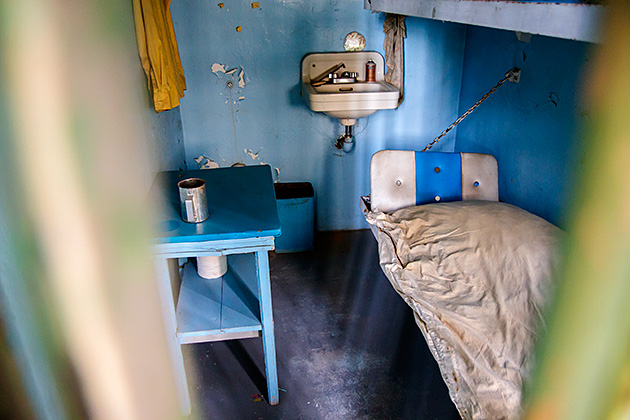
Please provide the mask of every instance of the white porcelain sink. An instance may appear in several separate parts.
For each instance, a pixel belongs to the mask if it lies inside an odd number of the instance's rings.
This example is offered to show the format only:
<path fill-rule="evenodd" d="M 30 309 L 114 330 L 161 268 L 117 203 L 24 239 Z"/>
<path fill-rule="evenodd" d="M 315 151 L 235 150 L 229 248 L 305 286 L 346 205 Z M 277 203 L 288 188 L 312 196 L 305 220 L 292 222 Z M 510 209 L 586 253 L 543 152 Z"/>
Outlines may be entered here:
<path fill-rule="evenodd" d="M 394 109 L 398 106 L 399 93 L 398 89 L 384 80 L 384 60 L 379 52 L 345 52 L 341 53 L 315 53 L 307 55 L 302 62 L 302 94 L 311 110 L 321 112 L 338 119 L 345 125 L 354 125 L 356 119 L 370 115 L 381 109 Z M 358 73 L 355 83 L 330 83 L 319 86 L 313 86 L 311 82 L 324 72 L 339 63 L 344 63 L 346 67 L 338 70 Z M 365 82 L 366 64 L 371 59 L 376 65 L 375 82 Z"/>

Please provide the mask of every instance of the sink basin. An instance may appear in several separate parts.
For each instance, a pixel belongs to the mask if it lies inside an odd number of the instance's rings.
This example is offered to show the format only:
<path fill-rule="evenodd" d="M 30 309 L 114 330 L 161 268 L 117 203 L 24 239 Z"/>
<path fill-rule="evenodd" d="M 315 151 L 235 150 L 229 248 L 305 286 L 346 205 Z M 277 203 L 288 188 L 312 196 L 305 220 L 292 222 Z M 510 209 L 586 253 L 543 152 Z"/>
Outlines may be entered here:
<path fill-rule="evenodd" d="M 338 119 L 344 125 L 353 125 L 357 118 L 361 118 L 372 114 L 379 110 L 396 108 L 398 104 L 399 92 L 397 88 L 384 80 L 384 60 L 381 54 L 377 52 L 346 52 L 342 53 L 315 53 L 307 55 L 302 62 L 302 94 L 311 110 L 321 112 Z M 351 83 L 332 83 L 314 86 L 310 82 L 328 69 L 342 62 L 346 65 L 343 71 L 358 72 L 357 82 Z M 369 59 L 376 63 L 375 82 L 365 82 L 366 66 Z"/>

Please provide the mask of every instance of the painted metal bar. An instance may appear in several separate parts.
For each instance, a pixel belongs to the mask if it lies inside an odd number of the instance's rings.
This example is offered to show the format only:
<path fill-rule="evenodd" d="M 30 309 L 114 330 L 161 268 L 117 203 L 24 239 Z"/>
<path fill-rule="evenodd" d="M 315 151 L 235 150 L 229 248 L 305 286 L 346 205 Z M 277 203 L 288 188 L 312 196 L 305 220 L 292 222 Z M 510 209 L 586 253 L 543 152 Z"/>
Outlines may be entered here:
<path fill-rule="evenodd" d="M 261 331 L 250 331 L 252 330 L 231 332 L 220 332 L 217 330 L 216 332 L 212 332 L 208 334 L 198 335 L 179 335 L 179 342 L 182 344 L 190 344 L 222 341 L 239 339 L 256 338 L 261 336 Z"/>
<path fill-rule="evenodd" d="M 155 244 L 152 248 L 153 255 L 168 258 L 180 258 L 202 256 L 214 256 L 235 254 L 252 253 L 261 249 L 270 250 L 274 250 L 274 241 L 273 237 L 261 237 L 257 238 L 252 238 L 232 240 L 225 240 L 181 243 L 173 243 Z"/>
<path fill-rule="evenodd" d="M 244 306 L 253 314 L 255 314 L 256 319 L 260 322 L 260 307 L 258 291 L 258 282 L 256 273 L 255 258 L 255 253 L 246 254 L 233 255 L 228 258 L 228 263 L 229 269 L 224 278 L 226 286 L 236 294 Z"/>
<path fill-rule="evenodd" d="M 424 0 L 365 0 L 364 7 L 369 10 L 475 25 L 549 36 L 560 38 L 597 43 L 601 42 L 600 28 L 606 8 L 600 5 L 502 1 Z"/>
<path fill-rule="evenodd" d="M 260 307 L 262 326 L 262 333 L 268 391 L 268 401 L 270 405 L 277 405 L 279 402 L 279 397 L 275 343 L 273 314 L 272 309 L 271 287 L 269 271 L 269 263 L 267 251 L 256 251 L 256 267 L 258 282 L 260 301 Z"/>
<path fill-rule="evenodd" d="M 170 353 L 173 370 L 182 413 L 188 416 L 191 412 L 191 403 L 181 346 L 177 334 L 177 320 L 171 280 L 169 270 L 168 259 L 164 258 L 155 258 L 154 263 L 155 271 L 164 319 L 167 337 L 167 341 Z"/>

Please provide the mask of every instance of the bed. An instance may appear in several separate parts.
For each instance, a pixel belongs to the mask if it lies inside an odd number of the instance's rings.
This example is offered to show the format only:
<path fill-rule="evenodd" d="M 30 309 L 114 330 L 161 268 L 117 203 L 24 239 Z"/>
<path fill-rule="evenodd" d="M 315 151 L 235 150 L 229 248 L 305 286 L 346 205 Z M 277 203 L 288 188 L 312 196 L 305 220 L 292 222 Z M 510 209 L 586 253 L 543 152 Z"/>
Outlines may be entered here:
<path fill-rule="evenodd" d="M 499 202 L 497 161 L 490 155 L 459 153 L 427 153 L 387 150 L 376 153 L 372 158 L 370 171 L 371 195 L 362 199 L 364 215 L 378 241 L 380 266 L 394 288 L 413 310 L 416 322 L 438 364 L 452 399 L 463 419 L 517 419 L 521 413 L 522 389 L 533 364 L 533 347 L 544 323 L 544 307 L 553 291 L 552 277 L 559 260 L 558 250 L 562 232 L 547 221 L 514 206 Z"/>

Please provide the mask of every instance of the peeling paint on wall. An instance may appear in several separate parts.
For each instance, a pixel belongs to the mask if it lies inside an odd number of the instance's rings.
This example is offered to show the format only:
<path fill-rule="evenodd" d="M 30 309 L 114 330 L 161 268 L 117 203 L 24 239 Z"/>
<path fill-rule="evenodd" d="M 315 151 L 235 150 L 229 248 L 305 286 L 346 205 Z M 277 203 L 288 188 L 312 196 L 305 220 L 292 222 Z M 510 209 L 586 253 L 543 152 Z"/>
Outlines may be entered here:
<path fill-rule="evenodd" d="M 226 75 L 231 77 L 227 81 L 226 85 L 231 89 L 234 84 L 238 83 L 238 87 L 240 89 L 244 89 L 248 81 L 243 67 L 239 66 L 229 69 L 229 66 L 226 64 L 217 63 L 212 63 L 211 70 L 220 80 L 225 80 Z M 241 96 L 237 99 L 242 100 L 246 97 Z M 240 90 L 235 91 L 236 94 L 241 94 Z M 239 76 L 235 77 L 237 72 Z M 221 96 L 224 93 L 220 93 Z M 236 77 L 238 80 L 237 82 Z"/>
<path fill-rule="evenodd" d="M 224 158 L 219 157 L 222 163 L 220 164 L 209 157 L 202 154 L 194 158 L 193 159 L 197 165 L 198 169 L 213 169 L 221 167 L 236 167 L 254 164 L 267 165 L 272 168 L 272 174 L 273 182 L 275 183 L 279 182 L 280 168 L 271 166 L 272 165 L 261 160 L 261 154 L 263 147 L 261 147 L 256 153 L 252 149 L 244 148 L 242 153 L 252 159 L 253 163 L 245 163 L 239 158 L 240 154 L 238 152 L 236 159 L 228 161 Z"/>
<path fill-rule="evenodd" d="M 212 169 L 219 168 L 219 164 L 214 161 L 206 156 L 205 155 L 201 155 L 198 157 L 193 159 L 197 164 L 199 169 Z"/>
<path fill-rule="evenodd" d="M 245 148 L 244 147 L 243 152 L 250 157 L 253 161 L 258 161 L 260 165 L 267 165 L 272 167 L 272 175 L 274 183 L 280 182 L 279 181 L 281 169 L 277 167 L 274 167 L 270 164 L 262 160 L 260 155 L 262 148 L 257 152 L 255 154 L 251 149 Z"/>
<path fill-rule="evenodd" d="M 241 66 L 241 71 L 239 75 L 239 80 L 238 85 L 240 88 L 244 88 L 245 86 L 245 77 L 244 70 Z"/>
<path fill-rule="evenodd" d="M 225 73 L 226 73 L 225 66 L 224 64 L 217 63 L 213 63 L 211 68 L 212 72 L 219 76 L 218 72 Z"/>
<path fill-rule="evenodd" d="M 253 160 L 256 160 L 258 158 L 259 154 L 259 152 L 257 153 L 252 153 L 254 152 L 250 149 L 244 149 L 244 152 L 250 156 Z"/>

